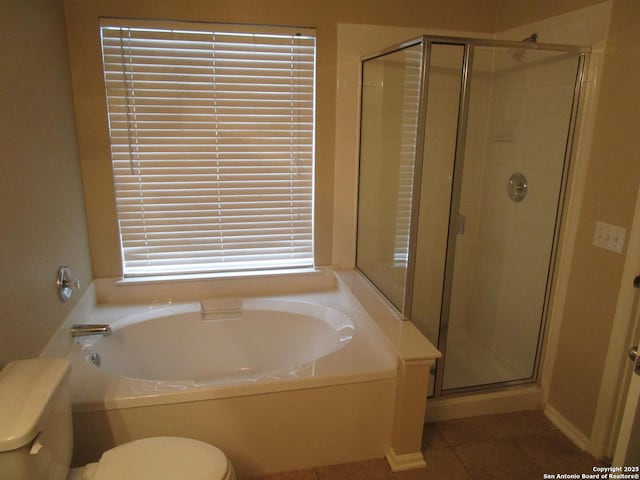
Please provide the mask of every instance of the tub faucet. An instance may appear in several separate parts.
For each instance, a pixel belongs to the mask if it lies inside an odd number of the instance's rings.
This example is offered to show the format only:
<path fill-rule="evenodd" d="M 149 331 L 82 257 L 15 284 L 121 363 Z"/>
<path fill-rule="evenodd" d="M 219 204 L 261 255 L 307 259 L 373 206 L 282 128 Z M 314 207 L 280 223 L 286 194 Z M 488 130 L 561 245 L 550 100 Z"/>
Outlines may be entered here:
<path fill-rule="evenodd" d="M 72 337 L 86 336 L 93 335 L 102 335 L 107 336 L 111 335 L 111 327 L 107 324 L 75 324 L 70 328 Z"/>

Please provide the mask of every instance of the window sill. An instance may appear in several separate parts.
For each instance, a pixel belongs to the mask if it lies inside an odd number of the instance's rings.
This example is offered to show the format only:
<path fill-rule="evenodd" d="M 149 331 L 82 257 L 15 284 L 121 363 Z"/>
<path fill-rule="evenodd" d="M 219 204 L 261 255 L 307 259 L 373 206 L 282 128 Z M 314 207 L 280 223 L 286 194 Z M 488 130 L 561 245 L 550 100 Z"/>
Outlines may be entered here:
<path fill-rule="evenodd" d="M 115 285 L 130 285 L 151 284 L 192 281 L 212 280 L 223 279 L 256 279 L 268 277 L 288 276 L 297 275 L 306 275 L 321 274 L 323 270 L 313 267 L 306 268 L 277 269 L 269 270 L 225 272 L 209 273 L 182 274 L 166 275 L 126 277 L 115 281 Z"/>
<path fill-rule="evenodd" d="M 185 275 L 126 278 L 108 278 L 96 279 L 97 304 L 125 304 L 147 302 L 186 302 L 222 296 L 254 296 L 279 295 L 312 291 L 320 291 L 335 288 L 336 282 L 332 268 L 301 268 L 258 271 L 239 273 Z"/>

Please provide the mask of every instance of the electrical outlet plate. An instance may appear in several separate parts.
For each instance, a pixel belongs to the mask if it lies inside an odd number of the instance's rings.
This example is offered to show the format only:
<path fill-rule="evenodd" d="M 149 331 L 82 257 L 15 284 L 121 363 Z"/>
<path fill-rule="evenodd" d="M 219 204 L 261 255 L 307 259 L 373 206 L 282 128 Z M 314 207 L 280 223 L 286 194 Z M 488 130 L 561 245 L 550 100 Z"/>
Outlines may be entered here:
<path fill-rule="evenodd" d="M 626 232 L 625 228 L 605 223 L 605 222 L 596 221 L 593 243 L 594 246 L 620 254 L 622 253 L 624 247 Z"/>

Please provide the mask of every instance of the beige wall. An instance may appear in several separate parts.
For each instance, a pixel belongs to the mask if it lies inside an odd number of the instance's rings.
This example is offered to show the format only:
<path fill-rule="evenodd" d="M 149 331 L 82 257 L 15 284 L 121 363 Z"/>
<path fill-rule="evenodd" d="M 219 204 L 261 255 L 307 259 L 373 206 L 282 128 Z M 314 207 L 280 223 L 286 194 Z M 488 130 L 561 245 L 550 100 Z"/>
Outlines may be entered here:
<path fill-rule="evenodd" d="M 599 220 L 624 227 L 629 231 L 640 179 L 640 149 L 637 142 L 638 124 L 640 120 L 640 91 L 637 80 L 640 75 L 640 45 L 636 39 L 640 22 L 640 4 L 635 0 L 614 0 L 607 44 L 589 168 L 579 225 L 557 354 L 549 396 L 549 403 L 588 437 L 591 433 L 596 406 L 623 268 L 624 257 L 592 246 L 595 222 Z"/>
<path fill-rule="evenodd" d="M 403 0 L 394 2 L 373 2 L 362 0 L 297 1 L 291 0 L 222 0 L 214 3 L 204 0 L 167 1 L 147 2 L 139 0 L 65 0 L 79 142 L 93 266 L 95 277 L 113 277 L 121 274 L 115 207 L 114 203 L 98 35 L 98 20 L 100 16 L 137 17 L 225 22 L 311 26 L 317 28 L 318 51 L 317 56 L 316 227 L 315 232 L 316 262 L 320 265 L 332 264 L 335 102 L 336 88 L 336 50 L 338 22 L 398 25 L 493 32 L 499 0 L 492 0 L 479 9 L 473 0 L 459 0 L 452 2 Z M 479 10 L 473 15 L 467 15 L 472 10 Z"/>
<path fill-rule="evenodd" d="M 538 0 L 534 1 L 530 0 L 503 0 L 501 3 L 500 13 L 498 17 L 497 31 L 503 31 L 521 25 L 541 20 L 569 12 L 595 4 L 601 3 L 605 0 Z"/>
<path fill-rule="evenodd" d="M 2 146 L 0 161 L 0 222 L 2 229 L 0 248 L 0 263 L 2 270 L 0 289 L 0 367 L 14 359 L 37 356 L 77 300 L 78 294 L 66 306 L 59 302 L 55 288 L 58 265 L 67 264 L 86 287 L 92 281 L 75 135 L 62 0 L 7 0 L 0 3 L 0 35 L 3 51 L 0 67 L 0 139 Z"/>
<path fill-rule="evenodd" d="M 557 352 L 548 394 L 548 403 L 587 438 L 591 435 L 613 319 L 621 281 L 625 253 L 618 255 L 592 246 L 595 222 L 599 220 L 624 227 L 629 231 L 640 179 L 640 162 L 637 143 L 637 125 L 640 120 L 640 91 L 637 87 L 637 79 L 640 74 L 640 47 L 636 39 L 640 20 L 640 4 L 633 0 L 613 0 L 611 21 L 605 48 L 598 103 L 595 112 L 595 123 L 582 206 L 578 222 L 575 249 L 572 256 L 567 295 L 558 340 Z M 588 0 L 572 0 L 531 2 L 524 0 L 503 2 L 497 31 L 539 20 L 552 15 L 603 2 Z M 591 27 L 588 23 L 580 26 L 581 33 Z"/>

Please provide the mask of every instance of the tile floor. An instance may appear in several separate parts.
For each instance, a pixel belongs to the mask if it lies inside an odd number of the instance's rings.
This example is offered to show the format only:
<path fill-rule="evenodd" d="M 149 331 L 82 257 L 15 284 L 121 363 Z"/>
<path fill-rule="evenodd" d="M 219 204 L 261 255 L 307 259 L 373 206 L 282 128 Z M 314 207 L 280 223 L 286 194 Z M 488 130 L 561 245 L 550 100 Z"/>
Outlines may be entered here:
<path fill-rule="evenodd" d="M 526 411 L 505 414 L 482 416 L 427 424 L 424 431 L 423 448 L 427 464 L 426 468 L 392 473 L 384 459 L 329 466 L 252 478 L 252 480 L 458 480 L 505 480 L 509 479 L 526 480 L 542 480 L 545 473 L 592 473 L 592 467 L 601 463 L 578 448 L 548 421 L 541 411 Z"/>

